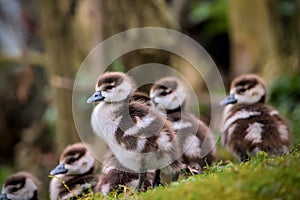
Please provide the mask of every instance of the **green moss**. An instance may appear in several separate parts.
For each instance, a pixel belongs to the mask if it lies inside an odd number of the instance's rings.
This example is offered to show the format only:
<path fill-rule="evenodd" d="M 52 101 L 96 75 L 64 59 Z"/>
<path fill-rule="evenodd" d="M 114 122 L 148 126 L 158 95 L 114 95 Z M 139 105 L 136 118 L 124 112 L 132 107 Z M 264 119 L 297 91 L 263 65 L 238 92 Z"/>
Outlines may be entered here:
<path fill-rule="evenodd" d="M 192 177 L 190 179 L 182 181 L 178 184 L 165 188 L 159 188 L 145 193 L 138 196 L 142 199 L 186 199 L 199 199 L 203 198 L 208 199 L 297 199 L 300 195 L 300 167 L 299 152 L 295 151 L 289 155 L 278 157 L 269 157 L 263 153 L 260 154 L 249 162 L 241 164 L 237 164 L 229 163 L 225 165 L 222 162 L 209 168 L 204 175 L 200 175 Z"/>
<path fill-rule="evenodd" d="M 300 165 L 299 150 L 295 149 L 290 154 L 276 157 L 269 157 L 266 153 L 262 152 L 248 162 L 246 163 L 236 164 L 228 161 L 226 162 L 221 161 L 207 169 L 204 174 L 190 177 L 165 187 L 159 187 L 144 193 L 136 193 L 131 190 L 127 190 L 124 194 L 118 195 L 113 193 L 106 197 L 94 194 L 90 194 L 89 199 L 114 199 L 117 197 L 120 199 L 141 199 L 148 200 L 191 199 L 189 200 L 198 199 L 255 199 L 300 199 Z"/>

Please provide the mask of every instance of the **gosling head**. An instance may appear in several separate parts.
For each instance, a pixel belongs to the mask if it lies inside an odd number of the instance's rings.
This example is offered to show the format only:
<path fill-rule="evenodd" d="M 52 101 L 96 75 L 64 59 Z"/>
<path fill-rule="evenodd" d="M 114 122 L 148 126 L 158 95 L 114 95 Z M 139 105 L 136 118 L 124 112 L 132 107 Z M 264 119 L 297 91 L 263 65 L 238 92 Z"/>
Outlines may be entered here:
<path fill-rule="evenodd" d="M 90 171 L 93 172 L 94 170 L 95 164 L 95 160 L 94 158 L 89 152 L 83 144 L 79 143 L 78 143 L 67 147 L 63 152 L 60 158 L 59 165 L 56 166 L 50 173 L 50 175 L 58 175 L 62 176 L 71 175 L 78 175 L 85 174 Z"/>
<path fill-rule="evenodd" d="M 135 85 L 133 81 L 124 73 L 120 72 L 106 72 L 100 76 L 98 81 L 95 87 L 95 91 L 96 91 L 87 101 L 87 103 L 99 102 L 101 101 L 113 103 L 111 102 L 119 102 L 124 100 L 127 99 L 134 90 L 135 89 Z"/>
<path fill-rule="evenodd" d="M 172 110 L 181 107 L 183 107 L 187 96 L 185 89 L 183 85 L 178 79 L 171 77 L 167 77 L 159 80 L 155 82 L 151 88 L 150 93 L 150 97 L 157 108 L 161 110 Z"/>
<path fill-rule="evenodd" d="M 7 178 L 3 185 L 2 190 L 2 192 L 0 198 L 2 200 L 22 200 L 37 199 L 38 192 L 38 188 L 40 184 L 38 180 L 33 176 L 30 174 L 26 172 L 19 172 L 14 174 Z"/>
<path fill-rule="evenodd" d="M 232 81 L 230 89 L 230 95 L 221 102 L 221 105 L 236 104 L 240 103 L 244 104 L 265 103 L 266 95 L 266 88 L 264 83 L 260 77 L 256 75 L 252 74 L 246 74 L 248 75 L 243 75 L 236 78 Z"/>

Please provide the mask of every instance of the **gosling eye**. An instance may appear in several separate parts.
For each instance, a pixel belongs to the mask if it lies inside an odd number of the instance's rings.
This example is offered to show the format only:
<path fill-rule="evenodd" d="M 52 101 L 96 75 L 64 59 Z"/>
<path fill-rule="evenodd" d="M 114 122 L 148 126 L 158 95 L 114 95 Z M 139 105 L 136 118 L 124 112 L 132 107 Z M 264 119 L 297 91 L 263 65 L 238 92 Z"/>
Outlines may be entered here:
<path fill-rule="evenodd" d="M 109 85 L 105 87 L 105 90 L 110 90 L 114 88 L 114 85 Z"/>
<path fill-rule="evenodd" d="M 160 96 L 165 96 L 171 93 L 173 91 L 169 90 L 163 90 L 160 94 Z"/>
<path fill-rule="evenodd" d="M 12 187 L 10 191 L 13 193 L 17 192 L 19 189 L 20 188 L 14 187 L 13 188 Z"/>
<path fill-rule="evenodd" d="M 241 88 L 236 91 L 239 93 L 243 93 L 247 90 L 245 88 Z"/>
<path fill-rule="evenodd" d="M 67 160 L 67 164 L 71 164 L 75 162 L 77 159 L 73 157 L 71 157 Z"/>

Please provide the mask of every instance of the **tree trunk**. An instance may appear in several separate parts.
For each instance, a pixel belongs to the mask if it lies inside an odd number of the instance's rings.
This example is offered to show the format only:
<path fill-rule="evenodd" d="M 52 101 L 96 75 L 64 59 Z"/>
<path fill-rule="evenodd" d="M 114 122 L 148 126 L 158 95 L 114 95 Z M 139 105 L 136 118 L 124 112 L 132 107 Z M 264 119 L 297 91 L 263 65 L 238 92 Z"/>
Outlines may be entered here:
<path fill-rule="evenodd" d="M 249 1 L 231 0 L 230 5 L 231 38 L 232 46 L 232 68 L 234 76 L 246 73 L 253 72 L 261 73 L 269 61 L 272 62 L 272 73 L 276 72 L 281 67 L 277 55 L 278 55 L 276 39 L 273 28 L 273 24 L 271 23 L 269 10 L 267 8 L 265 1 L 257 0 Z"/>
<path fill-rule="evenodd" d="M 43 0 L 42 0 L 37 1 L 40 14 L 40 27 L 42 31 L 42 35 L 46 52 L 46 65 L 49 72 L 51 84 L 54 88 L 53 101 L 57 114 L 56 140 L 59 153 L 69 144 L 79 141 L 79 139 L 74 123 L 72 113 L 72 94 L 73 80 L 75 72 L 75 59 L 74 40 L 72 27 L 74 19 L 74 6 L 76 1 Z"/>
<path fill-rule="evenodd" d="M 277 76 L 283 73 L 287 73 L 289 68 L 293 72 L 297 71 L 299 63 L 293 63 L 292 58 L 295 51 L 299 53 L 298 49 L 292 47 L 296 45 L 290 45 L 288 41 L 291 39 L 283 38 L 283 30 L 279 15 L 276 11 L 276 4 L 274 1 L 266 0 L 256 0 L 250 1 L 232 0 L 230 3 L 230 21 L 231 27 L 230 32 L 232 51 L 232 72 L 233 76 L 252 72 L 260 74 L 268 81 L 272 80 Z M 286 43 L 291 48 L 296 49 L 289 52 L 284 51 Z M 299 40 L 297 39 L 292 42 L 299 44 Z"/>
<path fill-rule="evenodd" d="M 178 24 L 176 24 L 169 7 L 167 5 L 164 0 L 143 1 L 139 0 L 131 0 L 130 3 L 128 1 L 111 0 L 107 1 L 102 1 L 102 10 L 103 22 L 102 26 L 103 34 L 103 40 L 116 34 L 130 29 L 144 27 L 161 27 L 173 29 L 178 29 Z M 170 64 L 170 53 L 165 52 L 156 50 L 143 49 L 128 53 L 121 58 L 120 62 L 126 70 L 139 65 L 151 62 L 154 62 L 164 64 Z"/>

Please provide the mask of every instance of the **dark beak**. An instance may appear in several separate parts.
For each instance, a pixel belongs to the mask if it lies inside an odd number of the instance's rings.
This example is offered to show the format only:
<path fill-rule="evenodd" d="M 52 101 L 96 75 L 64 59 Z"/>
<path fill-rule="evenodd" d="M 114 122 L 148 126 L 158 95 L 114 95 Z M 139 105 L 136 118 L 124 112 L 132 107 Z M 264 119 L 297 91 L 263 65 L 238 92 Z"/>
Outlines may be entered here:
<path fill-rule="evenodd" d="M 225 105 L 232 104 L 236 103 L 237 101 L 234 96 L 234 94 L 230 94 L 230 95 L 225 98 L 225 99 L 220 102 L 221 105 Z"/>
<path fill-rule="evenodd" d="M 101 91 L 96 91 L 87 101 L 87 103 L 91 103 L 100 101 L 104 100 L 105 97 L 102 96 Z"/>
<path fill-rule="evenodd" d="M 1 200 L 9 200 L 6 195 L 7 194 L 1 194 L 0 199 Z"/>
<path fill-rule="evenodd" d="M 66 169 L 64 164 L 60 164 L 56 166 L 55 169 L 53 169 L 50 173 L 50 175 L 64 174 L 69 170 Z"/>

